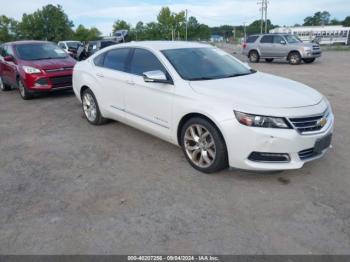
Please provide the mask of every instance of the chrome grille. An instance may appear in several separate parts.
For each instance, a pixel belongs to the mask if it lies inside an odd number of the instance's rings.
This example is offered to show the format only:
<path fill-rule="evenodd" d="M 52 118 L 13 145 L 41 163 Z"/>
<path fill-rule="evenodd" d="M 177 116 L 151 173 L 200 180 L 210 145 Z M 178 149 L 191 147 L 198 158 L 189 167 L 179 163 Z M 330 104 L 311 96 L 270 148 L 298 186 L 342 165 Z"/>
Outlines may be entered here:
<path fill-rule="evenodd" d="M 300 118 L 289 118 L 289 120 L 296 129 L 302 134 L 310 132 L 315 132 L 320 130 L 325 126 L 320 124 L 320 120 L 323 118 L 325 118 L 329 121 L 328 119 L 329 113 L 327 110 L 325 113 L 315 116 L 306 117 Z"/>

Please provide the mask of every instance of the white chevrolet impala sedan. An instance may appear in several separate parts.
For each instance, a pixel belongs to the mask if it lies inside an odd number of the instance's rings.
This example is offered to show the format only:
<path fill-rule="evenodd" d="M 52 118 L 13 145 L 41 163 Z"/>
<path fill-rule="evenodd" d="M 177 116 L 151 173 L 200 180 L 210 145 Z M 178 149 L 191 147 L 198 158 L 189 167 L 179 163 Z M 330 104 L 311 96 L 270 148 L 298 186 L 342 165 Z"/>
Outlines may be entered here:
<path fill-rule="evenodd" d="M 324 96 L 312 88 L 297 82 L 272 75 L 255 71 L 229 54 L 209 45 L 185 42 L 152 41 L 148 42 L 133 42 L 109 47 L 98 52 L 86 60 L 77 64 L 74 69 L 73 80 L 74 92 L 82 105 L 87 121 L 95 125 L 103 124 L 108 119 L 116 120 L 144 131 L 181 147 L 189 163 L 198 170 L 208 173 L 215 172 L 230 167 L 253 170 L 280 170 L 301 168 L 306 162 L 322 157 L 331 144 L 334 118 L 330 104 Z"/>

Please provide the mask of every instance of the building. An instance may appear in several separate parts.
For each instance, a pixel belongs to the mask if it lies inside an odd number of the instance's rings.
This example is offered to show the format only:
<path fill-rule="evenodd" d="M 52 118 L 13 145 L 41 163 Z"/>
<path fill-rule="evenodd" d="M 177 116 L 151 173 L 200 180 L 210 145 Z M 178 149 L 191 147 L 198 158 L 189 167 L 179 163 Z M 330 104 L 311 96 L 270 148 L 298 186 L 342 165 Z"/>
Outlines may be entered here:
<path fill-rule="evenodd" d="M 270 30 L 270 33 L 284 33 L 293 34 L 299 37 L 302 41 L 307 42 L 316 42 L 320 44 L 341 44 L 350 45 L 350 27 L 344 27 L 340 25 L 333 26 L 311 26 L 289 27 L 280 27 Z"/>

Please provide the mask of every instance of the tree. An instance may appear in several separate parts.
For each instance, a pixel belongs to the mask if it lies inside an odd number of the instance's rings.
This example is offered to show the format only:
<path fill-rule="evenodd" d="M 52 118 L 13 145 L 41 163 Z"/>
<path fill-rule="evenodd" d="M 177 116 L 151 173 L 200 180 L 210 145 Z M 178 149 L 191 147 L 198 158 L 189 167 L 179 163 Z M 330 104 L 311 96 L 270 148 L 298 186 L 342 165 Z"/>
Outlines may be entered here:
<path fill-rule="evenodd" d="M 330 18 L 331 16 L 329 12 L 327 11 L 319 12 L 321 11 L 317 12 L 312 16 L 309 16 L 304 19 L 304 26 L 313 26 L 328 25 L 330 22 Z"/>
<path fill-rule="evenodd" d="M 350 27 L 350 16 L 347 16 L 342 23 L 342 25 L 346 27 Z"/>
<path fill-rule="evenodd" d="M 116 31 L 125 29 L 126 30 L 130 30 L 131 26 L 131 25 L 126 22 L 127 21 L 121 20 L 118 19 L 118 20 L 114 22 L 113 27 L 113 33 L 117 32 Z"/>
<path fill-rule="evenodd" d="M 32 14 L 24 14 L 21 21 L 19 25 L 19 31 L 22 38 L 53 41 L 57 42 L 63 39 L 69 38 L 73 34 L 72 27 L 74 26 L 72 21 L 70 21 L 60 5 L 55 6 L 50 4 L 45 6 L 40 10 L 38 10 Z"/>
<path fill-rule="evenodd" d="M 4 16 L 6 15 L 1 15 L 0 18 L 0 42 L 7 42 L 15 40 L 17 38 L 18 22 L 15 20 L 11 18 Z"/>
<path fill-rule="evenodd" d="M 247 25 L 246 31 L 248 35 L 251 34 L 260 33 L 261 29 L 261 20 L 256 20 L 253 22 L 248 26 Z M 276 27 L 276 26 L 272 24 L 270 20 L 268 18 L 267 23 L 267 29 L 268 31 Z"/>
<path fill-rule="evenodd" d="M 341 25 L 342 23 L 342 22 L 335 18 L 334 18 L 330 20 L 329 24 L 332 25 Z"/>
<path fill-rule="evenodd" d="M 167 39 L 171 39 L 176 38 L 176 34 L 180 34 L 184 37 L 185 28 L 185 24 L 186 20 L 184 11 L 182 11 L 178 13 L 172 13 L 169 8 L 170 7 L 163 7 L 160 11 L 157 17 L 157 20 L 159 24 L 159 28 L 161 31 L 162 38 Z"/>
<path fill-rule="evenodd" d="M 84 27 L 83 25 L 79 25 L 75 31 L 74 34 L 74 39 L 80 41 L 88 41 L 97 40 L 101 38 L 101 33 L 97 28 L 93 27 L 89 29 Z"/>

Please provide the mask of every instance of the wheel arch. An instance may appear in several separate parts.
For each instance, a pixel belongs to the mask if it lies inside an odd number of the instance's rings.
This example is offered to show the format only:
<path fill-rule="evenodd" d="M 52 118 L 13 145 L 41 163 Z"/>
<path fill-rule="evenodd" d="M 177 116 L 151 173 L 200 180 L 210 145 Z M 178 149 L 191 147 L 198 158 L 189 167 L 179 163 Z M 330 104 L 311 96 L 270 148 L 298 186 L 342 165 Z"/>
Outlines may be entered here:
<path fill-rule="evenodd" d="M 225 144 L 225 145 L 227 149 L 227 146 L 225 138 L 222 132 L 217 124 L 209 117 L 201 113 L 195 112 L 191 112 L 193 113 L 188 113 L 181 118 L 177 126 L 177 134 L 176 132 L 177 138 L 177 143 L 180 147 L 181 145 L 181 133 L 182 129 L 185 124 L 189 119 L 197 117 L 202 118 L 208 121 L 217 129 L 223 140 Z"/>
<path fill-rule="evenodd" d="M 287 56 L 287 60 L 289 60 L 291 54 L 294 53 L 298 53 L 302 59 L 302 55 L 300 51 L 298 50 L 293 50 L 289 51 L 289 52 Z"/>

